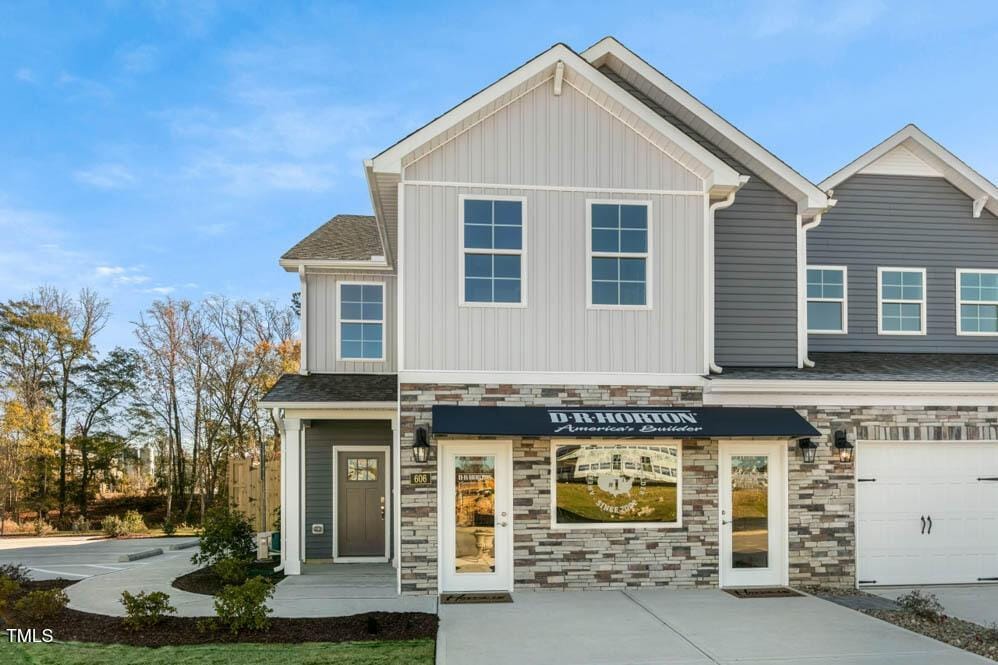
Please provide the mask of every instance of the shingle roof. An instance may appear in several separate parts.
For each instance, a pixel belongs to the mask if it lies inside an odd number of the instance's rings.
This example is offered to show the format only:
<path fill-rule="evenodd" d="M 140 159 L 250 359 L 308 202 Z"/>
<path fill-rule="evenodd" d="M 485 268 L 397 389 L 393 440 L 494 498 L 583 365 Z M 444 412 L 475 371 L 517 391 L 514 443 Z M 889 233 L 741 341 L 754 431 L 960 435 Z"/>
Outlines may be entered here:
<path fill-rule="evenodd" d="M 260 402 L 263 403 L 308 402 L 334 402 L 397 401 L 397 376 L 393 374 L 312 374 L 308 375 L 284 374 Z"/>
<path fill-rule="evenodd" d="M 843 380 L 898 381 L 971 382 L 987 382 L 998 381 L 998 354 L 889 353 L 829 352 L 808 354 L 816 365 L 812 368 L 738 367 L 725 367 L 724 373 L 710 377 L 714 379 L 773 380 Z"/>
<path fill-rule="evenodd" d="M 293 260 L 368 260 L 373 256 L 385 256 L 376 217 L 363 215 L 337 215 L 307 236 L 284 254 L 281 258 Z"/>

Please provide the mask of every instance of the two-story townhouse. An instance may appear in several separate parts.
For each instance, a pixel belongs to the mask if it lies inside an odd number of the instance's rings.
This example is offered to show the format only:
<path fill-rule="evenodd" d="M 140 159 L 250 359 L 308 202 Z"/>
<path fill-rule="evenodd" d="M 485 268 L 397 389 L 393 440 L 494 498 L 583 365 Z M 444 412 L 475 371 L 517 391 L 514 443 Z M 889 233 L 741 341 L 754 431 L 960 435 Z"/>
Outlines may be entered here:
<path fill-rule="evenodd" d="M 828 566 L 844 565 L 843 574 L 861 584 L 972 583 L 998 580 L 998 304 L 998 188 L 912 124 L 907 126 L 820 183 L 838 202 L 807 235 L 806 318 L 808 322 L 807 368 L 737 368 L 711 379 L 707 401 L 713 404 L 795 406 L 817 427 L 839 438 L 855 438 L 855 474 L 828 473 L 811 523 L 820 524 L 831 546 L 815 562 Z M 807 533 L 792 533 L 794 546 L 809 549 Z"/>
<path fill-rule="evenodd" d="M 611 37 L 579 54 L 559 43 L 365 163 L 375 216 L 338 215 L 284 255 L 280 263 L 302 279 L 302 373 L 283 377 L 265 400 L 282 426 L 282 561 L 289 575 L 303 572 L 302 562 L 382 561 L 394 567 L 400 594 L 543 588 L 610 588 L 651 585 L 752 586 L 808 582 L 855 583 L 855 468 L 845 452 L 858 433 L 861 466 L 869 429 L 890 428 L 907 416 L 887 410 L 850 412 L 848 403 L 759 394 L 760 386 L 821 372 L 826 362 L 806 320 L 827 314 L 813 297 L 806 240 L 829 225 L 837 202 Z"/>

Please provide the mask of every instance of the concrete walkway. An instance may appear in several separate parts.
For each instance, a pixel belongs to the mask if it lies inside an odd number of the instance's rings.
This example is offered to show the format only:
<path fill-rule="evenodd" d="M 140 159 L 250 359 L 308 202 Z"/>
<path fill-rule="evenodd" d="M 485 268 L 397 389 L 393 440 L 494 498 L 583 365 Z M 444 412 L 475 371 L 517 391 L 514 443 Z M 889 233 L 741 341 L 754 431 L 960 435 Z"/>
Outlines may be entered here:
<path fill-rule="evenodd" d="M 865 590 L 878 596 L 895 600 L 900 596 L 916 590 L 935 595 L 942 605 L 946 614 L 987 627 L 998 622 L 998 584 L 982 584 L 975 585 L 933 586 L 911 587 L 865 588 Z"/>
<path fill-rule="evenodd" d="M 214 597 L 186 592 L 172 586 L 173 580 L 200 567 L 189 561 L 194 549 L 168 553 L 145 560 L 147 564 L 84 579 L 66 589 L 71 608 L 87 612 L 119 616 L 125 615 L 120 601 L 121 592 L 128 589 L 131 593 L 161 591 L 167 593 L 179 616 L 214 616 Z M 393 611 L 436 612 L 436 598 L 399 596 L 392 594 L 363 595 L 339 584 L 323 584 L 323 575 L 304 575 L 295 577 L 287 577 L 279 583 L 269 604 L 275 617 L 302 617 L 343 616 L 372 611 Z"/>
<path fill-rule="evenodd" d="M 488 605 L 441 605 L 441 627 L 438 639 L 438 665 L 481 663 L 504 665 L 699 665 L 742 663 L 792 663 L 858 665 L 965 665 L 987 663 L 991 661 L 834 604 L 811 597 L 759 599 L 738 599 L 717 590 L 691 591 L 651 590 L 622 592 L 516 592 L 513 603 Z"/>

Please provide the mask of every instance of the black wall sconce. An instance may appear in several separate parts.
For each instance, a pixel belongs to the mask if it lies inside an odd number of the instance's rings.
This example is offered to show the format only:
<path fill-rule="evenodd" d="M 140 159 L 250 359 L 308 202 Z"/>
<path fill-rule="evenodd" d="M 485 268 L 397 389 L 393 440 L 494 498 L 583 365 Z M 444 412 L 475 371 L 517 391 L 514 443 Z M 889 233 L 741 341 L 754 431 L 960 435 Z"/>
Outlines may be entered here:
<path fill-rule="evenodd" d="M 799 439 L 798 445 L 803 457 L 803 462 L 806 464 L 812 464 L 814 463 L 818 446 L 812 439 Z"/>
<path fill-rule="evenodd" d="M 836 430 L 833 436 L 834 447 L 838 450 L 840 462 L 845 463 L 852 463 L 855 447 L 853 443 L 855 437 L 844 430 Z"/>
<path fill-rule="evenodd" d="M 416 463 L 425 464 L 429 459 L 430 449 L 429 440 L 429 428 L 424 426 L 416 427 L 415 438 L 412 448 L 413 456 Z"/>

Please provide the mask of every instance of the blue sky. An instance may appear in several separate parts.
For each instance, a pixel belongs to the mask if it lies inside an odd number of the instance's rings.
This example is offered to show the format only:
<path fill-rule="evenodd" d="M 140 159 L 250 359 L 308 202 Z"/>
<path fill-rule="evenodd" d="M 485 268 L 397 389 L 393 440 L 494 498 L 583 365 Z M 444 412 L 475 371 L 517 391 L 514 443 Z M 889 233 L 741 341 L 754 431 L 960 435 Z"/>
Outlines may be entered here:
<path fill-rule="evenodd" d="M 113 301 L 113 319 L 101 339 L 102 344 L 132 344 L 131 322 L 153 299 L 170 296 L 197 299 L 210 294 L 286 301 L 298 282 L 276 266 L 277 256 L 336 212 L 370 212 L 361 162 L 559 40 L 580 51 L 610 33 L 815 182 L 909 122 L 915 123 L 993 181 L 998 180 L 998 48 L 998 7 L 992 3 L 915 3 L 905 2 L 609 3 L 379 3 L 159 2 L 4 2 L 0 15 L 0 299 L 16 298 L 40 283 L 66 288 L 97 287 Z"/>

